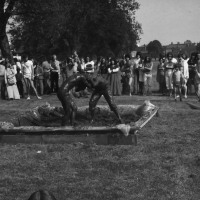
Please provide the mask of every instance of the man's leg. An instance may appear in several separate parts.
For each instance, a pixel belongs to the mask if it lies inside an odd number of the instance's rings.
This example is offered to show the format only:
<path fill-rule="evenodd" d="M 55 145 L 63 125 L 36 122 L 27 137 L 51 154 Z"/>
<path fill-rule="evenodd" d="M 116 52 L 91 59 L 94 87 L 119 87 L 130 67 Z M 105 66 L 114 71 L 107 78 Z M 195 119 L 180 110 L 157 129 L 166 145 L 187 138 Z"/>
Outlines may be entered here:
<path fill-rule="evenodd" d="M 76 114 L 78 109 L 76 104 L 73 98 L 71 96 L 70 101 L 71 101 L 70 104 L 71 108 L 70 111 L 71 109 L 70 114 L 70 124 L 73 125 L 75 124 L 75 120 Z"/>
<path fill-rule="evenodd" d="M 152 75 L 150 74 L 148 74 L 147 77 L 147 83 L 148 91 L 148 95 L 152 95 L 151 86 L 152 79 Z"/>
<path fill-rule="evenodd" d="M 144 95 L 147 95 L 147 75 L 148 74 L 144 73 L 144 92 L 143 90 Z"/>
<path fill-rule="evenodd" d="M 30 80 L 28 78 L 24 78 L 25 83 L 26 87 L 26 88 L 28 99 L 30 99 Z"/>
<path fill-rule="evenodd" d="M 195 92 L 197 96 L 199 101 L 200 101 L 200 84 L 196 83 L 195 84 Z"/>
<path fill-rule="evenodd" d="M 133 91 L 133 77 L 129 77 L 129 90 L 130 88 L 129 92 L 129 96 L 131 96 Z"/>
<path fill-rule="evenodd" d="M 176 102 L 177 100 L 177 86 L 174 85 L 174 96 Z"/>
<path fill-rule="evenodd" d="M 64 111 L 64 116 L 61 123 L 61 126 L 64 126 L 69 125 L 70 117 L 70 105 L 69 101 L 70 103 L 70 98 L 71 98 L 69 94 L 65 94 L 61 92 L 63 91 L 58 91 L 57 96 L 61 103 Z"/>
<path fill-rule="evenodd" d="M 93 92 L 90 99 L 89 104 L 89 109 L 91 116 L 91 124 L 94 120 L 94 114 L 95 108 L 98 102 L 102 95 L 102 94 L 94 92 Z"/>
<path fill-rule="evenodd" d="M 103 95 L 107 102 L 112 112 L 113 111 L 114 112 L 118 119 L 119 119 L 120 123 L 123 123 L 123 120 L 122 120 L 120 115 L 119 114 L 117 106 L 114 101 L 113 101 L 109 90 L 108 90 L 104 92 Z"/>
<path fill-rule="evenodd" d="M 55 92 L 54 91 L 54 83 L 55 81 L 54 72 L 51 72 L 51 93 Z"/>
<path fill-rule="evenodd" d="M 55 74 L 55 85 L 56 89 L 55 87 L 55 92 L 57 93 L 59 86 L 59 76 L 57 72 Z"/>
<path fill-rule="evenodd" d="M 182 101 L 182 89 L 181 85 L 179 85 L 178 90 L 180 97 L 180 101 Z"/>
<path fill-rule="evenodd" d="M 40 93 L 40 95 L 43 95 L 44 91 L 44 86 L 43 79 L 39 79 Z"/>

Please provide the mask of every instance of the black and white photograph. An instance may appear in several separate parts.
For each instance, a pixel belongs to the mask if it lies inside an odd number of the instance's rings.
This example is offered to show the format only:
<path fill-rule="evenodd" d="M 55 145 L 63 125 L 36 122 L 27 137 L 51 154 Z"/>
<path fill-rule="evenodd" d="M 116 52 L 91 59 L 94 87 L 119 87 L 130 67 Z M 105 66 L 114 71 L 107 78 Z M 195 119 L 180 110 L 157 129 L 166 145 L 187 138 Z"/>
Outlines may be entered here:
<path fill-rule="evenodd" d="M 194 0 L 7 0 L 0 0 L 0 200 L 200 200 L 200 194 L 200 30 L 199 26 L 200 12 L 200 0 Z"/>

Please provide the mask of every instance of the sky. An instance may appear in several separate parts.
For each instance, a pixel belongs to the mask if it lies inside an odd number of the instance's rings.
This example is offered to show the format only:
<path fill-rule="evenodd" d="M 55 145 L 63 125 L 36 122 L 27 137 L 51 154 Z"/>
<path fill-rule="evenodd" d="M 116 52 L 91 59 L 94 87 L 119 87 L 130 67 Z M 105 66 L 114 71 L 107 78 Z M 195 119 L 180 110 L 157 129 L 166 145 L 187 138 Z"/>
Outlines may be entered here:
<path fill-rule="evenodd" d="M 162 45 L 167 45 L 172 43 L 170 42 L 176 43 L 178 42 L 183 43 L 187 40 L 190 40 L 195 43 L 200 42 L 200 0 L 135 0 L 140 4 L 140 8 L 136 12 L 136 21 L 142 24 L 143 34 L 140 35 L 141 41 L 140 39 L 139 45 L 147 44 L 151 41 L 156 40 L 160 41 Z"/>

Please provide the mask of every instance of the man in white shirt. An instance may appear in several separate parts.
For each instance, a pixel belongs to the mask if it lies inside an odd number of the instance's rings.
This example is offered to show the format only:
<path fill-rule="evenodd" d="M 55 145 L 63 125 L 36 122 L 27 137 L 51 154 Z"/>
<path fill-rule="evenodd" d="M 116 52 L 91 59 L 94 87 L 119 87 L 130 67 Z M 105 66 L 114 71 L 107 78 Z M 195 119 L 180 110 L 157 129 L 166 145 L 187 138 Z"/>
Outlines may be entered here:
<path fill-rule="evenodd" d="M 85 72 L 91 74 L 95 73 L 94 72 L 94 62 L 92 59 L 91 62 L 89 57 L 86 58 L 85 68 Z"/>
<path fill-rule="evenodd" d="M 38 94 L 33 82 L 34 78 L 34 74 L 33 63 L 32 61 L 28 59 L 28 56 L 25 56 L 25 61 L 22 65 L 22 73 L 24 77 L 25 82 L 28 96 L 27 99 L 28 100 L 30 100 L 30 87 L 32 87 L 38 99 L 42 99 Z"/>
<path fill-rule="evenodd" d="M 181 62 L 181 66 L 182 66 L 181 70 L 183 75 L 183 79 L 182 86 L 184 90 L 184 98 L 187 98 L 187 82 L 189 77 L 189 73 L 188 62 L 189 59 L 187 59 L 185 54 L 181 54 L 180 58 Z"/>

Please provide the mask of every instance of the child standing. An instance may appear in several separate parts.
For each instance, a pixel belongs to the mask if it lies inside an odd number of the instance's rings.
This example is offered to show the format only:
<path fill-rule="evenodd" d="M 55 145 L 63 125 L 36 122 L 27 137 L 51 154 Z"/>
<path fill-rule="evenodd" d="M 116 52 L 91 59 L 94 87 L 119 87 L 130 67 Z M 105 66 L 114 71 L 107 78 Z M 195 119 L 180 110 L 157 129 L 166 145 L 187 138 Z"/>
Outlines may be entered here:
<path fill-rule="evenodd" d="M 182 101 L 182 92 L 181 94 L 182 81 L 184 77 L 182 73 L 179 69 L 179 65 L 175 64 L 174 67 L 174 71 L 172 77 L 174 92 L 175 97 L 175 101 L 177 101 L 177 97 L 179 97 L 180 97 L 180 101 Z M 177 90 L 178 92 L 178 96 L 177 95 Z"/>

